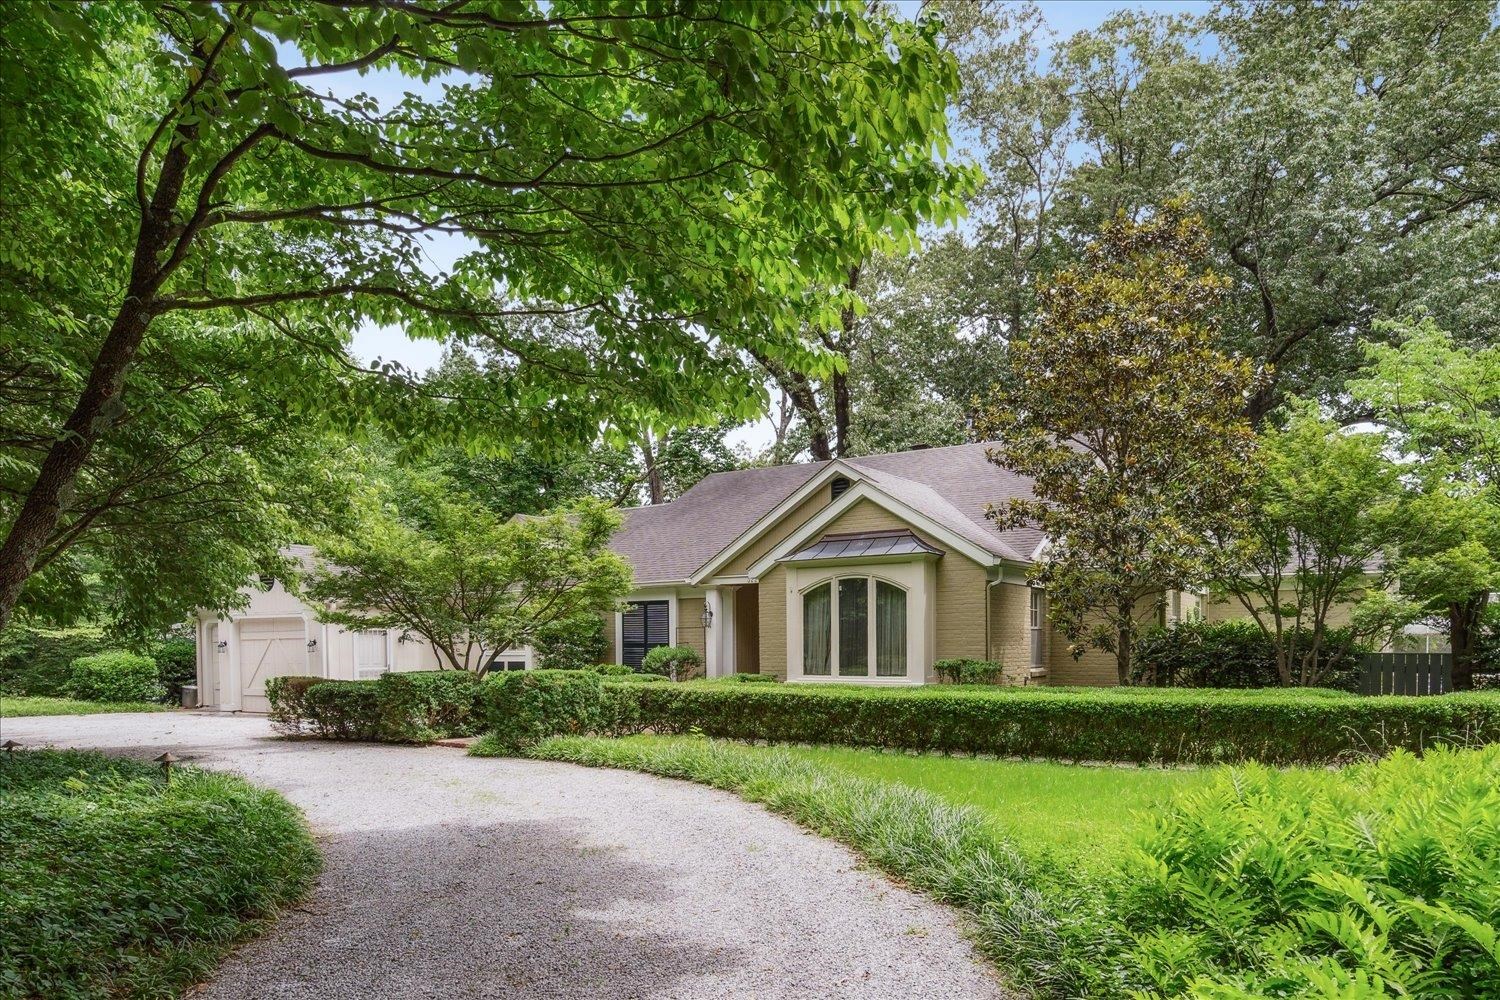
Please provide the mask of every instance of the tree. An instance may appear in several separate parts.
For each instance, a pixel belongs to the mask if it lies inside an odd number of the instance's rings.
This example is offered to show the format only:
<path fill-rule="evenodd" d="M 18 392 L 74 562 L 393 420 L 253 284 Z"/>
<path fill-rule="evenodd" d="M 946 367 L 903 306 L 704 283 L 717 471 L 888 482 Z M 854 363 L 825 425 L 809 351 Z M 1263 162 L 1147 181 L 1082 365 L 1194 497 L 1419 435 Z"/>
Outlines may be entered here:
<path fill-rule="evenodd" d="M 0 628 L 71 502 L 88 457 L 128 409 L 131 366 L 171 317 L 223 323 L 255 316 L 294 342 L 325 351 L 364 321 L 403 326 L 410 335 L 488 343 L 510 363 L 501 393 L 440 408 L 442 422 L 402 427 L 585 442 L 617 414 L 644 409 L 682 421 L 751 414 L 761 393 L 737 354 L 750 346 L 794 370 L 825 371 L 829 362 L 803 331 L 835 326 L 853 299 L 842 286 L 849 269 L 888 239 L 905 237 L 923 216 L 948 217 L 957 176 L 932 155 L 946 147 L 945 97 L 956 83 L 952 65 L 934 46 L 935 27 L 844 3 L 629 4 L 604 10 L 591 3 L 373 2 L 352 7 L 284 0 L 251 4 L 21 4 L 0 11 L 0 55 L 8 85 L 7 143 L 29 155 L 5 157 L 0 184 L 27 207 L 13 214 L 0 257 L 18 275 L 5 289 L 37 323 L 18 332 L 38 344 L 54 336 L 51 270 L 80 282 L 68 305 L 69 330 L 92 359 L 80 383 L 58 387 L 68 416 L 45 434 L 30 483 L 5 509 L 8 526 L 0 551 Z M 385 102 L 360 91 L 353 77 L 370 71 L 406 77 L 411 93 Z M 462 252 L 449 268 L 428 265 L 425 244 L 435 235 L 461 237 Z M 580 316 L 588 336 L 561 339 L 537 317 Z"/>
<path fill-rule="evenodd" d="M 367 506 L 355 530 L 318 545 L 319 563 L 304 582 L 305 594 L 318 604 L 323 620 L 353 629 L 398 629 L 418 634 L 432 644 L 444 666 L 483 674 L 495 653 L 553 635 L 560 625 L 613 612 L 632 584 L 628 564 L 607 547 L 620 519 L 602 503 L 584 501 L 569 511 L 507 521 L 438 479 L 411 475 Z"/>
<path fill-rule="evenodd" d="M 1393 578 L 1393 558 L 1406 518 L 1400 466 L 1386 455 L 1383 434 L 1346 430 L 1311 401 L 1294 402 L 1288 406 L 1285 426 L 1261 434 L 1257 475 L 1247 512 L 1226 545 L 1227 558 L 1216 574 L 1215 588 L 1238 600 L 1274 645 L 1277 674 L 1282 685 L 1319 686 L 1364 642 L 1387 639 L 1409 619 L 1409 609 L 1386 592 Z M 1335 631 L 1330 619 L 1353 607 L 1347 628 Z"/>
<path fill-rule="evenodd" d="M 1491 595 L 1500 589 L 1500 346 L 1471 351 L 1428 318 L 1415 321 L 1383 321 L 1383 332 L 1395 343 L 1366 345 L 1367 369 L 1349 388 L 1353 397 L 1371 408 L 1387 434 L 1391 448 L 1403 457 L 1416 491 L 1405 513 L 1398 574 L 1401 590 L 1431 613 L 1445 618 L 1454 660 L 1454 687 L 1469 689 Z"/>
<path fill-rule="evenodd" d="M 1254 435 L 1240 414 L 1255 380 L 1249 361 L 1220 354 L 1214 316 L 1225 289 L 1224 279 L 1204 268 L 1209 234 L 1181 203 L 1170 203 L 1139 225 L 1121 217 L 1108 225 L 1081 265 L 1065 269 L 1041 289 L 1037 324 L 1029 337 L 1010 346 L 1009 376 L 980 413 L 981 430 L 1000 442 L 989 455 L 996 464 L 1032 478 L 1034 498 L 1009 500 L 987 512 L 1001 530 L 1030 525 L 1044 532 L 1049 545 L 1032 570 L 1032 581 L 1046 588 L 1053 622 L 1080 656 L 1086 645 L 1114 653 L 1120 684 L 1131 682 L 1131 656 L 1144 600 L 1155 604 L 1163 590 L 1184 588 L 1205 575 L 1211 539 L 1226 532 L 1243 510 Z"/>

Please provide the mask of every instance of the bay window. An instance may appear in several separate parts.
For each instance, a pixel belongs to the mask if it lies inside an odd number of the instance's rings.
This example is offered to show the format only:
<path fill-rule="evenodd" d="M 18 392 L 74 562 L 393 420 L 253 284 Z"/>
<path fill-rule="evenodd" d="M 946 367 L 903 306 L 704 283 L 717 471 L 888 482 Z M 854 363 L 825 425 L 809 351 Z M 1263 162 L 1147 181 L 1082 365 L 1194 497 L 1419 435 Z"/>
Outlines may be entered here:
<path fill-rule="evenodd" d="M 902 587 L 868 576 L 849 576 L 817 584 L 802 592 L 802 673 L 806 676 L 832 676 L 835 663 L 838 677 L 906 677 L 908 672 L 907 593 Z"/>

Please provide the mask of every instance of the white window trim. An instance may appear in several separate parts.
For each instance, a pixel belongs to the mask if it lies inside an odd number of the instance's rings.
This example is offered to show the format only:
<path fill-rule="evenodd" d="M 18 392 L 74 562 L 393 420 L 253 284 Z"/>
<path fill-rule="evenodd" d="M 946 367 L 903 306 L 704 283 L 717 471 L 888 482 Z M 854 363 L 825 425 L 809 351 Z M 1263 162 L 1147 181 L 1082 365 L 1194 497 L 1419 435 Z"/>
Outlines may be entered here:
<path fill-rule="evenodd" d="M 676 646 L 678 642 L 678 594 L 675 590 L 645 590 L 632 593 L 620 603 L 627 606 L 632 604 L 650 601 L 668 601 L 669 645 Z M 616 663 L 623 663 L 623 613 L 617 610 L 613 615 L 614 623 L 614 640 L 613 651 Z"/>
<path fill-rule="evenodd" d="M 932 659 L 932 625 L 933 565 L 930 560 L 915 560 L 905 564 L 874 563 L 811 567 L 788 566 L 786 571 L 787 657 L 787 681 L 798 683 L 851 684 L 875 686 L 911 686 L 925 684 Z M 836 592 L 830 595 L 831 628 L 830 645 L 830 673 L 826 675 L 808 675 L 803 672 L 803 593 L 823 583 L 836 581 L 848 577 L 868 577 L 873 592 L 874 581 L 880 580 L 899 587 L 906 592 L 907 636 L 907 673 L 899 677 L 883 677 L 875 674 L 875 609 L 872 592 L 869 610 L 868 672 L 865 676 L 838 675 L 837 644 Z"/>
<path fill-rule="evenodd" d="M 1028 656 L 1031 661 L 1030 667 L 1034 670 L 1046 667 L 1048 656 L 1047 644 L 1048 618 L 1047 596 L 1044 589 L 1032 586 L 1029 590 L 1028 605 Z"/>

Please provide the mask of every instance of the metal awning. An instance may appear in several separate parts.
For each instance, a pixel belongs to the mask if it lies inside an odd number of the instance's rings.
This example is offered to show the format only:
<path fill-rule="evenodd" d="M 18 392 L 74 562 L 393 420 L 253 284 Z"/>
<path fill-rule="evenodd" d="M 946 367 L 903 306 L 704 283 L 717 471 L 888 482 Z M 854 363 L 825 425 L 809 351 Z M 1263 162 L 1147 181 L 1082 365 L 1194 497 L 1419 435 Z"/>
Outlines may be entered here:
<path fill-rule="evenodd" d="M 782 562 L 807 562 L 833 560 L 897 558 L 907 557 L 942 556 L 944 552 L 919 538 L 910 530 L 892 530 L 826 535 L 785 558 Z"/>

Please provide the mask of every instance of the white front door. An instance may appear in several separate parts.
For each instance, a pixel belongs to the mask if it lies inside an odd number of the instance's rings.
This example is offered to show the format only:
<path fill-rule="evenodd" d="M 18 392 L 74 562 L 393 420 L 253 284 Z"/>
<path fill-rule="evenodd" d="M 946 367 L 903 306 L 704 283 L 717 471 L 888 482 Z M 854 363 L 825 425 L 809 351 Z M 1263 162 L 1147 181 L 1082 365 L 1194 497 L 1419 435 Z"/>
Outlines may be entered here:
<path fill-rule="evenodd" d="M 354 634 L 355 654 L 355 679 L 370 679 L 378 677 L 389 670 L 387 635 L 386 630 L 364 630 Z"/>
<path fill-rule="evenodd" d="M 245 619 L 237 623 L 240 631 L 242 688 L 241 709 L 250 712 L 267 712 L 270 704 L 265 696 L 265 682 L 272 677 L 308 675 L 313 672 L 309 669 L 305 623 L 301 617 Z"/>

